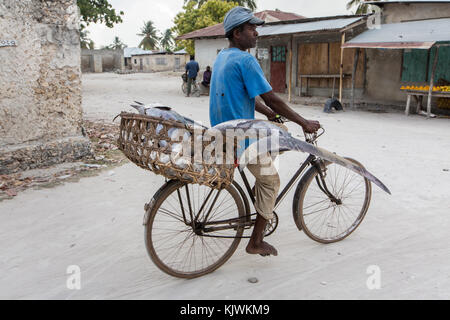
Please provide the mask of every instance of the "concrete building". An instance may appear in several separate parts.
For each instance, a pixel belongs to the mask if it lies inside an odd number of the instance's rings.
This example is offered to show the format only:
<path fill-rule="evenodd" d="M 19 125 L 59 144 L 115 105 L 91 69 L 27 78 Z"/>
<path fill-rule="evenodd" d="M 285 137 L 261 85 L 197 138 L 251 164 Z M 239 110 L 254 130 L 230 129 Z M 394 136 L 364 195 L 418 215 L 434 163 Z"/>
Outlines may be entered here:
<path fill-rule="evenodd" d="M 83 73 L 90 72 L 95 73 L 108 72 L 125 69 L 124 50 L 98 49 L 100 50 L 81 49 L 81 69 Z"/>
<path fill-rule="evenodd" d="M 217 55 L 220 51 L 228 46 L 228 41 L 225 37 L 223 23 L 221 23 L 216 25 L 197 30 L 187 34 L 178 37 L 177 40 L 191 40 L 195 41 L 195 58 L 203 71 L 208 66 L 213 67 L 214 62 Z M 285 21 L 301 19 L 305 17 L 292 13 L 284 12 L 276 10 L 268 10 L 256 13 L 254 15 L 263 20 L 267 23 L 281 21 Z M 255 55 L 256 51 L 254 49 L 251 54 Z"/>
<path fill-rule="evenodd" d="M 439 81 L 450 84 L 450 27 L 450 1 L 400 1 L 366 2 L 380 7 L 380 19 L 381 25 L 366 31 L 353 39 L 346 42 L 343 46 L 347 50 L 357 48 L 364 51 L 368 62 L 365 72 L 365 100 L 388 103 L 394 105 L 405 106 L 406 94 L 401 88 L 409 85 L 422 86 L 429 85 L 432 77 L 434 83 Z M 429 103 L 433 105 L 434 112 L 447 113 L 447 110 L 436 110 L 434 100 Z M 435 58 L 438 49 L 438 58 L 435 62 Z"/>
<path fill-rule="evenodd" d="M 137 72 L 151 72 L 174 71 L 183 71 L 186 64 L 189 60 L 189 55 L 184 51 L 176 53 L 163 52 L 139 53 L 132 54 L 130 59 L 131 65 L 131 69 Z"/>
<path fill-rule="evenodd" d="M 356 62 L 358 70 L 363 70 L 365 63 L 364 59 L 355 60 L 354 53 L 350 50 L 341 52 L 341 44 L 344 38 L 350 39 L 365 30 L 367 16 L 335 16 L 270 23 L 258 28 L 257 56 L 266 77 L 276 93 L 289 93 L 290 97 L 295 95 L 330 96 L 349 96 L 352 83 L 352 73 L 354 62 Z M 355 81 L 357 95 L 362 96 L 364 80 L 360 71 Z M 342 87 L 340 80 L 342 76 Z"/>
<path fill-rule="evenodd" d="M 76 160 L 90 154 L 90 141 L 82 135 L 80 48 L 78 24 L 79 18 L 76 0 L 61 0 L 57 1 L 31 0 L 26 1 L 2 0 L 0 6 L 0 115 L 0 175 L 27 169 L 50 165 L 57 163 Z"/>

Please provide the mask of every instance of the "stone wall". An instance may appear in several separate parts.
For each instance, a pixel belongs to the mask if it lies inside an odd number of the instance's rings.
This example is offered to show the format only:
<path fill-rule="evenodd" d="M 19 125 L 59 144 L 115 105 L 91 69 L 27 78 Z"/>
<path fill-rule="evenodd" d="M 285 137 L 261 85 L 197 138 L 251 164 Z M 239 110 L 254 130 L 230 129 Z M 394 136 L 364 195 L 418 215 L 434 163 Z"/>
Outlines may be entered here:
<path fill-rule="evenodd" d="M 388 4 L 384 4 L 383 11 L 383 23 L 395 23 L 416 20 L 429 19 L 446 18 L 450 17 L 450 3 L 392 3 Z"/>
<path fill-rule="evenodd" d="M 80 49 L 78 25 L 79 15 L 76 0 L 55 0 L 51 1 L 37 0 L 1 0 L 0 5 L 0 40 L 15 41 L 15 46 L 0 46 L 0 174 L 67 161 L 76 160 L 90 153 L 90 141 L 82 136 L 82 123 L 80 65 Z"/>
<path fill-rule="evenodd" d="M 130 60 L 131 65 L 131 69 L 136 72 L 146 72 L 150 73 L 154 72 L 173 71 L 184 71 L 186 63 L 189 62 L 190 58 L 189 55 L 173 54 L 153 54 L 149 55 L 133 55 Z M 175 60 L 178 59 L 178 67 Z"/>
<path fill-rule="evenodd" d="M 123 71 L 125 69 L 124 62 L 124 55 L 123 50 L 113 50 L 105 49 L 93 50 L 83 49 L 81 53 L 81 69 L 83 73 L 90 72 L 100 73 L 103 72 L 109 72 L 119 70 Z"/>

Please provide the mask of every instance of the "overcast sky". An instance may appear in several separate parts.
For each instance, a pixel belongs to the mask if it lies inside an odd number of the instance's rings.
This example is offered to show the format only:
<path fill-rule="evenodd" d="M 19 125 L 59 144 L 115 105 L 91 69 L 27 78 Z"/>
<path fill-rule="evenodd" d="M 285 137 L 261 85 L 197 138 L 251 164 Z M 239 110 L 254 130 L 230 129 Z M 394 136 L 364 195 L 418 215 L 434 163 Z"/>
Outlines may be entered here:
<path fill-rule="evenodd" d="M 137 47 L 140 41 L 140 37 L 136 35 L 144 25 L 144 21 L 152 20 L 159 31 L 163 32 L 165 29 L 173 27 L 173 20 L 177 13 L 182 10 L 183 0 L 109 0 L 114 9 L 124 12 L 123 23 L 115 25 L 112 29 L 100 24 L 91 24 L 88 28 L 89 34 L 89 38 L 93 40 L 97 48 L 104 45 L 108 45 L 112 43 L 115 36 L 117 36 L 129 47 Z M 256 11 L 271 10 L 278 9 L 283 11 L 292 12 L 308 17 L 331 16 L 345 14 L 351 14 L 346 8 L 346 3 L 350 0 L 255 0 L 258 6 Z"/>

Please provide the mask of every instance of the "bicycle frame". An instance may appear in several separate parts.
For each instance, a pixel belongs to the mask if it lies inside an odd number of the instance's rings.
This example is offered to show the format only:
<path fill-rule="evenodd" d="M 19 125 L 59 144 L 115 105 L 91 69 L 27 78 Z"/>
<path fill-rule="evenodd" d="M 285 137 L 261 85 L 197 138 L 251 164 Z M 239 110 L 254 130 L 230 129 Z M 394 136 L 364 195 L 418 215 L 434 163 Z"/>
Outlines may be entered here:
<path fill-rule="evenodd" d="M 211 190 L 203 204 L 200 210 L 195 217 L 191 207 L 189 207 L 191 222 L 190 224 L 187 220 L 183 209 L 183 213 L 184 221 L 186 225 L 192 226 L 194 231 L 200 236 L 218 238 L 231 238 L 224 236 L 215 236 L 204 234 L 216 231 L 235 229 L 237 226 L 232 224 L 236 223 L 245 228 L 254 226 L 254 221 L 251 220 L 251 216 L 255 215 L 246 216 L 246 222 L 241 218 L 230 219 L 222 221 L 214 221 L 208 222 L 208 218 L 210 214 L 211 208 L 205 217 L 203 222 L 198 222 L 198 219 L 203 211 L 206 204 L 210 199 L 214 191 L 215 190 Z M 315 166 L 320 169 L 316 156 L 310 155 L 303 163 L 279 195 L 277 199 L 274 211 L 275 211 L 301 177 L 302 175 L 309 166 Z M 255 204 L 256 200 L 249 182 L 244 171 L 240 170 L 240 174 L 244 183 L 247 193 L 253 204 Z M 214 199 L 213 204 L 215 203 L 220 194 L 220 190 Z M 241 196 L 246 196 L 245 193 L 241 193 Z M 333 196 L 327 192 L 324 192 L 327 194 Z M 187 188 L 185 192 L 189 192 Z M 187 194 L 188 200 L 189 198 L 189 194 Z M 243 238 L 250 238 L 248 237 L 240 237 Z M 328 190 L 325 185 L 325 189 Z"/>
<path fill-rule="evenodd" d="M 193 229 L 198 235 L 206 237 L 227 238 L 230 237 L 212 236 L 206 235 L 202 232 L 210 232 L 233 229 L 237 227 L 230 224 L 235 223 L 240 223 L 240 226 L 251 227 L 254 225 L 254 221 L 251 220 L 251 216 L 256 215 L 245 216 L 246 220 L 243 224 L 243 218 L 238 218 L 221 221 L 215 221 L 207 222 L 211 211 L 212 206 L 204 219 L 204 222 L 198 222 L 198 219 L 203 211 L 206 204 L 215 190 L 211 190 L 203 204 L 200 210 L 195 217 L 189 203 L 189 211 L 191 220 L 191 224 L 187 221 L 183 208 L 183 216 L 185 224 L 193 227 Z M 306 169 L 310 166 L 316 167 L 319 173 L 320 179 L 316 177 L 316 181 L 319 187 L 330 199 L 332 201 L 339 204 L 340 200 L 335 197 L 329 190 L 326 185 L 320 160 L 314 155 L 309 155 L 279 195 L 275 204 L 274 213 L 290 191 L 302 176 Z M 240 175 L 244 183 L 248 196 L 254 205 L 256 204 L 256 200 L 249 182 L 244 170 L 239 170 Z M 315 135 L 307 138 L 307 142 L 314 143 L 324 132 L 324 131 L 319 135 Z M 236 183 L 242 197 L 247 197 L 241 187 Z M 206 226 L 225 225 L 228 224 L 228 226 L 205 228 Z M 220 190 L 214 199 L 213 204 L 215 204 L 220 194 Z M 186 189 L 188 199 L 189 199 L 188 188 Z M 179 194 L 180 204 L 182 207 L 182 202 Z M 245 239 L 249 237 L 241 237 Z M 248 198 L 243 200 L 248 200 Z"/>
<path fill-rule="evenodd" d="M 316 161 L 316 156 L 310 155 L 305 161 L 302 165 L 277 198 L 274 210 L 276 210 L 287 195 L 296 183 L 300 178 L 305 170 Z M 248 194 L 253 204 L 255 204 L 256 200 L 253 194 L 253 192 L 246 175 L 244 171 L 240 171 L 241 178 L 242 178 Z"/>

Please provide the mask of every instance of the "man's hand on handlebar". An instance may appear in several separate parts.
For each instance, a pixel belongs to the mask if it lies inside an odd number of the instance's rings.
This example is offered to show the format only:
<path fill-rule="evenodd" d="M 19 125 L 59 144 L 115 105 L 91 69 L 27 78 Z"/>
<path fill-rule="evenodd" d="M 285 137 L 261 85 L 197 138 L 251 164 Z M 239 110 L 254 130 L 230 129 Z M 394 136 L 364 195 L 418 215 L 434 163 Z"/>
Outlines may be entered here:
<path fill-rule="evenodd" d="M 285 118 L 284 120 L 280 115 L 276 115 L 272 117 L 268 117 L 268 119 L 269 121 L 283 124 L 285 122 Z"/>
<path fill-rule="evenodd" d="M 306 120 L 306 121 L 302 126 L 302 127 L 306 134 L 307 133 L 313 133 L 317 132 L 320 128 L 321 126 L 319 122 L 318 121 L 310 120 Z"/>

